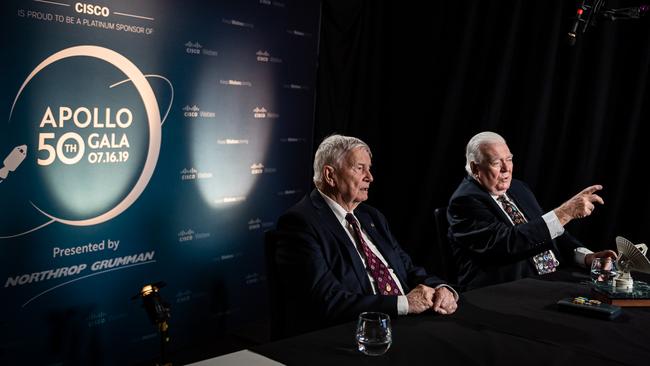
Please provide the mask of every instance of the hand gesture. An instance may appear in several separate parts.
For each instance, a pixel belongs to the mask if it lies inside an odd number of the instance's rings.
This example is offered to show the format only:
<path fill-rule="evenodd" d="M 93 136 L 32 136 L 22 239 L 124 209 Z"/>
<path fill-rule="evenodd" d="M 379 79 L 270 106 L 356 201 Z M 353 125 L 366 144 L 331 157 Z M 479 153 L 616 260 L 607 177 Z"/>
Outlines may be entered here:
<path fill-rule="evenodd" d="M 603 188 L 601 185 L 593 185 L 586 188 L 554 210 L 561 224 L 564 225 L 573 219 L 578 218 L 583 218 L 591 215 L 595 207 L 594 203 L 604 204 L 603 199 L 595 193 Z"/>

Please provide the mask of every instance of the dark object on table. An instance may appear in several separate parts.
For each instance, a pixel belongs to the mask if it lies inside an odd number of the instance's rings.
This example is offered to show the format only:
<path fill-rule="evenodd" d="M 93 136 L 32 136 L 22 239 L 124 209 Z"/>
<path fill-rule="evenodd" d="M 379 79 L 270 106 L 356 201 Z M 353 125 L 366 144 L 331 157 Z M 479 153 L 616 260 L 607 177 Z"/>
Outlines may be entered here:
<path fill-rule="evenodd" d="M 621 308 L 618 306 L 604 303 L 598 300 L 585 298 L 586 297 L 577 297 L 575 298 L 565 298 L 558 301 L 557 303 L 559 310 L 586 316 L 610 320 L 616 318 L 621 312 Z"/>

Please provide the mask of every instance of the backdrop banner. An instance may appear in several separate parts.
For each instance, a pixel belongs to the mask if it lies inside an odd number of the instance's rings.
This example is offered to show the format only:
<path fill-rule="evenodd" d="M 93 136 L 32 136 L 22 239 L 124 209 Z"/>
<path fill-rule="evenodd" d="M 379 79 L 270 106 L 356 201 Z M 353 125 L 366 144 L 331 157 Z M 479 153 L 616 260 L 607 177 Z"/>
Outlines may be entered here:
<path fill-rule="evenodd" d="M 320 4 L 316 1 L 174 1 L 170 0 L 73 2 L 69 0 L 10 0 L 2 3 L 2 41 L 0 107 L 0 364 L 127 364 L 150 360 L 158 356 L 160 342 L 157 329 L 150 321 L 139 298 L 132 299 L 144 285 L 164 281 L 160 294 L 171 307 L 170 332 L 173 347 L 181 347 L 211 334 L 226 333 L 267 317 L 263 233 L 274 225 L 278 216 L 309 190 Z"/>

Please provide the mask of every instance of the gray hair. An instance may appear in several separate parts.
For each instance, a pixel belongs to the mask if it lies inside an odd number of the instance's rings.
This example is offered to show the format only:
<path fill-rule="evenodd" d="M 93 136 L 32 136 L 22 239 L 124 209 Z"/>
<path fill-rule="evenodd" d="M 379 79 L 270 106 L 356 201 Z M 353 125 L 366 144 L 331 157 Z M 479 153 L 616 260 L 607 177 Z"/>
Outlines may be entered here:
<path fill-rule="evenodd" d="M 470 162 L 480 163 L 482 161 L 483 157 L 480 150 L 480 147 L 485 144 L 503 143 L 505 144 L 506 142 L 504 138 L 498 134 L 490 131 L 486 131 L 477 134 L 472 137 L 469 141 L 466 148 L 466 162 L 465 169 L 468 173 L 468 174 L 472 175 L 471 167 Z"/>
<path fill-rule="evenodd" d="M 372 158 L 372 154 L 370 148 L 366 143 L 359 139 L 354 137 L 339 135 L 332 135 L 325 138 L 320 144 L 315 154 L 313 167 L 314 171 L 313 180 L 316 186 L 320 188 L 320 185 L 323 181 L 323 177 L 322 173 L 324 165 L 331 165 L 339 168 L 341 161 L 346 154 L 355 149 L 360 147 L 365 149 Z"/>

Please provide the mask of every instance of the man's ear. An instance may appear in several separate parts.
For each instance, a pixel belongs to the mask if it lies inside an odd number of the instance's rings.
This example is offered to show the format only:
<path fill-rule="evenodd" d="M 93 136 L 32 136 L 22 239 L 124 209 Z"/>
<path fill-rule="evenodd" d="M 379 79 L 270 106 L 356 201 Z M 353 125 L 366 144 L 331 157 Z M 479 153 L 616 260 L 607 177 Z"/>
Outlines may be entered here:
<path fill-rule="evenodd" d="M 471 161 L 470 164 L 470 168 L 472 172 L 472 175 L 477 176 L 478 174 L 478 164 L 473 161 Z"/>
<path fill-rule="evenodd" d="M 333 167 L 329 165 L 324 165 L 323 170 L 323 179 L 326 185 L 330 186 L 331 187 L 335 187 L 336 184 L 334 174 L 334 167 Z"/>

